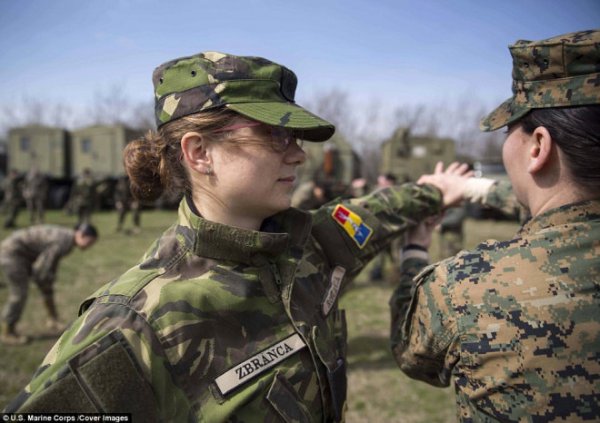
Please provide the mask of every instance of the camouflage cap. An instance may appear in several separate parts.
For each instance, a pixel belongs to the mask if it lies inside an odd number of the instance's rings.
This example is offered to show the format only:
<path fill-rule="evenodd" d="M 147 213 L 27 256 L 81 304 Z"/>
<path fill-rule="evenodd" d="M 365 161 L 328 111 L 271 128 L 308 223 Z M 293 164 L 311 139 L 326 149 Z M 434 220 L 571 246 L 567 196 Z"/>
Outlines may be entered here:
<path fill-rule="evenodd" d="M 332 124 L 302 108 L 293 101 L 297 83 L 297 77 L 292 71 L 285 67 L 260 57 L 237 56 L 216 52 L 204 52 L 198 54 L 169 61 L 156 68 L 153 74 L 153 82 L 155 90 L 155 110 L 158 127 L 166 123 L 191 114 L 221 107 L 225 107 L 247 117 L 270 125 L 286 127 L 300 132 L 299 136 L 308 141 L 325 141 L 333 135 L 335 129 Z"/>
<path fill-rule="evenodd" d="M 600 104 L 600 30 L 589 30 L 566 34 L 536 42 L 521 40 L 509 47 L 513 60 L 512 85 L 513 97 L 507 100 L 481 121 L 480 128 L 484 131 L 493 131 L 519 119 L 532 109 L 543 108 Z"/>

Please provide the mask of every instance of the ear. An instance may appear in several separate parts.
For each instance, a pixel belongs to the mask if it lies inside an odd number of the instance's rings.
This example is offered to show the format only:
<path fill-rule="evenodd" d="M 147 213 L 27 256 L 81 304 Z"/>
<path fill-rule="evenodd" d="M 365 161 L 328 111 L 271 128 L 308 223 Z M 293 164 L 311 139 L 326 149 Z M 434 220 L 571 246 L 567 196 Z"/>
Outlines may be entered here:
<path fill-rule="evenodd" d="M 552 138 L 548 130 L 545 127 L 541 126 L 536 128 L 530 137 L 529 154 L 528 158 L 529 162 L 527 170 L 530 174 L 535 174 L 542 170 L 550 161 L 553 143 Z"/>
<path fill-rule="evenodd" d="M 203 174 L 210 174 L 212 167 L 212 162 L 209 150 L 201 135 L 196 132 L 188 132 L 181 139 L 181 145 L 182 155 L 189 168 Z"/>

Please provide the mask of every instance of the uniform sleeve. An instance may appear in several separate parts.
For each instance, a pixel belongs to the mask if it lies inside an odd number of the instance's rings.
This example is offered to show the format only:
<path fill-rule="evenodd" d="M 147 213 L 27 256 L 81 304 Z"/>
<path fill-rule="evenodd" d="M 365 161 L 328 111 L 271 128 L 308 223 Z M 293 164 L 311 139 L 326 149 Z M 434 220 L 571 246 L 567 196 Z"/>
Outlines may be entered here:
<path fill-rule="evenodd" d="M 36 412 L 55 412 L 132 413 L 133 421 L 153 422 L 158 421 L 187 421 L 190 408 L 183 391 L 176 387 L 170 376 L 168 361 L 154 332 L 145 319 L 125 305 L 117 304 L 99 304 L 94 306 L 68 329 L 50 351 L 30 383 L 18 397 L 4 411 L 25 413 Z"/>
<path fill-rule="evenodd" d="M 458 333 L 447 287 L 446 288 L 445 262 L 426 267 L 427 261 L 416 258 L 404 260 L 401 267 L 401 277 L 400 282 L 390 301 L 391 313 L 391 343 L 393 354 L 401 370 L 411 378 L 421 380 L 435 386 L 449 386 L 452 370 L 458 359 Z M 420 270 L 419 274 L 412 278 Z"/>
<path fill-rule="evenodd" d="M 500 180 L 494 180 L 483 178 L 472 178 L 468 183 L 465 195 L 470 202 L 480 204 L 486 207 L 494 209 L 502 213 L 508 218 L 512 220 L 523 222 L 530 216 L 530 212 L 523 206 L 519 203 L 513 190 L 512 184 L 508 181 Z"/>
<path fill-rule="evenodd" d="M 393 240 L 403 235 L 405 231 L 425 217 L 439 213 L 442 207 L 442 196 L 439 190 L 430 185 L 405 184 L 400 186 L 381 189 L 366 196 L 341 202 L 331 202 L 318 209 L 313 216 L 313 235 L 332 266 L 342 265 L 350 275 L 355 275 L 379 252 L 391 244 Z"/>

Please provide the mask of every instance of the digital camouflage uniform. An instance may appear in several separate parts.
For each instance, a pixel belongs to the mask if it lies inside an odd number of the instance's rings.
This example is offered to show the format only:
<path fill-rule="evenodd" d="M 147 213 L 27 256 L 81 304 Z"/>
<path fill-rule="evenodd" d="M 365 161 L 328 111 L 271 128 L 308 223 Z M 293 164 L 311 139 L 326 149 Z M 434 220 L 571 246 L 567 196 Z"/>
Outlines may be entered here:
<path fill-rule="evenodd" d="M 279 422 L 343 421 L 346 392 L 346 327 L 344 311 L 337 308 L 337 298 L 351 278 L 375 255 L 417 219 L 440 212 L 441 194 L 431 187 L 409 184 L 338 204 L 332 203 L 310 213 L 291 208 L 267 220 L 260 232 L 236 228 L 204 220 L 192 211 L 186 199 L 181 202 L 178 222 L 153 244 L 141 263 L 99 290 L 81 305 L 81 317 L 68 329 L 50 352 L 24 392 L 8 407 L 9 411 L 31 412 L 42 411 L 133 412 L 134 421 Z"/>
<path fill-rule="evenodd" d="M 9 296 L 2 312 L 2 320 L 10 325 L 14 325 L 19 319 L 23 310 L 27 297 L 30 277 L 34 281 L 45 298 L 52 297 L 56 271 L 61 258 L 70 253 L 74 245 L 74 230 L 52 225 L 38 225 L 16 231 L 0 244 L 0 265 L 4 273 L 9 289 Z"/>
<path fill-rule="evenodd" d="M 390 302 L 392 313 L 392 349 L 400 368 L 409 376 L 437 386 L 448 386 L 453 376 L 459 419 L 464 422 L 529 421 L 534 422 L 600 420 L 600 301 L 599 291 L 600 269 L 600 200 L 596 199 L 557 207 L 532 217 L 509 242 L 490 240 L 435 265 L 427 266 L 427 254 L 417 249 L 408 250 L 401 268 L 402 278 Z M 600 104 L 600 76 L 597 65 L 600 61 L 600 31 L 583 31 L 538 42 L 520 41 L 510 48 L 513 56 L 513 96 L 482 121 L 483 130 L 493 130 L 515 122 L 532 108 Z M 523 215 L 509 184 L 497 182 L 488 186 L 489 190 L 478 200 L 502 209 L 515 217 Z"/>
<path fill-rule="evenodd" d="M 427 265 L 427 261 L 416 257 L 404 260 L 401 270 L 403 278 L 392 299 L 392 344 L 394 354 L 402 370 L 410 376 L 437 386 L 448 386 L 453 375 L 460 421 L 509 421 L 596 420 L 600 418 L 600 330 L 598 286 L 600 273 L 600 202 L 594 201 L 559 208 L 533 218 L 509 241 L 486 241 L 472 251 L 463 251 L 457 256 L 425 268 L 412 283 L 411 278 Z M 417 289 L 411 303 L 411 289 Z"/>
<path fill-rule="evenodd" d="M 522 205 L 518 201 L 512 189 L 512 184 L 508 181 L 498 180 L 500 181 L 494 181 L 493 183 L 482 200 L 482 204 L 501 212 L 505 216 L 510 219 L 524 223 L 530 216 L 530 212 Z"/>

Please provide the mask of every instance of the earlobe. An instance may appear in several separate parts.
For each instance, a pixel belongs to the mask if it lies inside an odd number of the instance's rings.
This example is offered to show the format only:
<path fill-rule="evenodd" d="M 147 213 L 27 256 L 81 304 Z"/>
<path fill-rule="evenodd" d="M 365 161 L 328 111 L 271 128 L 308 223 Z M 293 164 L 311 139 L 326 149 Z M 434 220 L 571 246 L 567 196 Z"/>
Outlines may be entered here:
<path fill-rule="evenodd" d="M 182 157 L 188 167 L 200 173 L 207 174 L 207 169 L 211 169 L 211 160 L 209 152 L 201 135 L 196 132 L 188 132 L 181 138 L 181 145 Z"/>
<path fill-rule="evenodd" d="M 552 146 L 553 143 L 552 138 L 548 130 L 544 127 L 537 127 L 531 135 L 531 143 L 529 151 L 529 162 L 527 170 L 530 174 L 534 174 L 540 171 L 550 162 Z"/>

